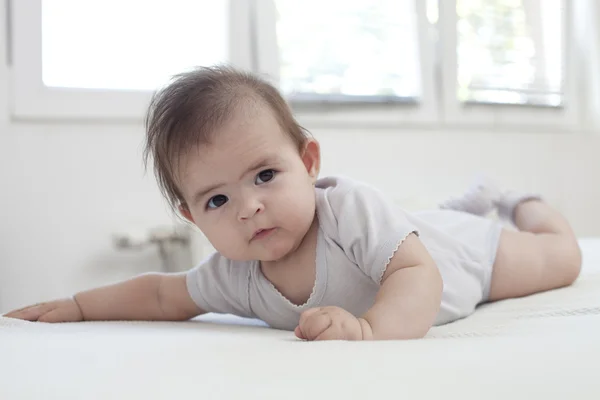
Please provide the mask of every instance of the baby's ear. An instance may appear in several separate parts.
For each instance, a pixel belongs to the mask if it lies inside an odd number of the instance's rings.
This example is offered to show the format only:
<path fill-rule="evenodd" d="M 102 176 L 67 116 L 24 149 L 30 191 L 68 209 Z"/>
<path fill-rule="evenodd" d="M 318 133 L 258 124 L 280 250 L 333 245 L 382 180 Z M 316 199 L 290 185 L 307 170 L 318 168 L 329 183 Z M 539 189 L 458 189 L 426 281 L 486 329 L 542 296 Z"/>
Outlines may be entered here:
<path fill-rule="evenodd" d="M 190 222 L 194 224 L 194 220 L 188 207 L 187 204 L 183 203 L 178 206 L 178 210 L 183 217 Z"/>
<path fill-rule="evenodd" d="M 315 140 L 311 138 L 307 140 L 304 146 L 302 157 L 303 162 L 309 175 L 315 181 L 317 180 L 320 170 L 320 148 L 319 143 Z"/>

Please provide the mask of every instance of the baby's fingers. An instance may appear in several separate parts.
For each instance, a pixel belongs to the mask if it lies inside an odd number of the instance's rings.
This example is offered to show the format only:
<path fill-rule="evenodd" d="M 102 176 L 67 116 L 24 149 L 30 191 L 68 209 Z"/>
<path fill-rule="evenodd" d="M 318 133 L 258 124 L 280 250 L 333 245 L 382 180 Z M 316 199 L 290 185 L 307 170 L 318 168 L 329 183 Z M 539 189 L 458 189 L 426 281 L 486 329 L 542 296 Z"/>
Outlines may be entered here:
<path fill-rule="evenodd" d="M 42 303 L 30 306 L 17 310 L 8 313 L 4 316 L 7 317 L 21 319 L 31 321 L 37 321 L 43 315 L 49 312 L 55 308 L 55 305 L 51 303 Z"/>
<path fill-rule="evenodd" d="M 73 316 L 69 313 L 67 309 L 59 307 L 51 310 L 45 313 L 38 318 L 38 322 L 46 322 L 50 323 L 63 322 L 70 322 L 74 321 Z"/>
<path fill-rule="evenodd" d="M 318 313 L 322 312 L 322 308 L 318 307 L 314 308 L 308 309 L 302 312 L 301 317 L 300 315 L 299 325 L 303 325 L 306 321 L 308 319 L 315 314 Z"/>
<path fill-rule="evenodd" d="M 324 312 L 317 312 L 319 313 L 314 313 L 303 322 L 300 326 L 301 331 L 305 339 L 310 340 L 314 340 L 320 335 L 324 332 L 332 325 L 332 321 L 330 315 Z"/>
<path fill-rule="evenodd" d="M 314 339 L 315 341 L 334 340 L 344 340 L 344 338 L 336 327 L 332 324 Z"/>
<path fill-rule="evenodd" d="M 305 338 L 300 327 L 300 325 L 299 325 L 295 328 L 294 333 L 294 334 L 300 339 L 306 340 L 306 336 Z"/>

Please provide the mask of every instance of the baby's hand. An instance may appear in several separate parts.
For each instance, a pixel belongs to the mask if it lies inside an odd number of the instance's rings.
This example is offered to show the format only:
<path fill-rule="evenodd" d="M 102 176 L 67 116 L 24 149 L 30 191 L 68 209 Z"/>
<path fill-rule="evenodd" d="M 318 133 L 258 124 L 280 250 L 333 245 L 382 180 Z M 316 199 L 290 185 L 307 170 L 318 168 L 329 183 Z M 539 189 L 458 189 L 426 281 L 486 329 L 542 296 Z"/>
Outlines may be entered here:
<path fill-rule="evenodd" d="M 367 335 L 363 335 L 363 325 L 368 323 L 364 320 L 364 324 L 357 318 L 342 308 L 331 306 L 330 307 L 314 308 L 304 311 L 301 315 L 298 327 L 295 330 L 295 334 L 298 338 L 312 341 L 313 340 L 362 340 Z"/>
<path fill-rule="evenodd" d="M 76 301 L 72 298 L 68 298 L 34 305 L 10 312 L 3 316 L 8 317 L 32 321 L 47 322 L 77 322 L 83 320 L 83 315 Z"/>

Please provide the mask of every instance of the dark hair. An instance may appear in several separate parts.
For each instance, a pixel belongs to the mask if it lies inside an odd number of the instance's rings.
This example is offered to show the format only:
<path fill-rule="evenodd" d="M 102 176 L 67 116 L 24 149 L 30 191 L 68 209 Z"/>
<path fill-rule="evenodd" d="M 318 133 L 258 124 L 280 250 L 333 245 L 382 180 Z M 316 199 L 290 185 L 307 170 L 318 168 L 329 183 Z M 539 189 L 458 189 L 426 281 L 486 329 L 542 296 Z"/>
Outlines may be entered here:
<path fill-rule="evenodd" d="M 155 93 L 149 106 L 145 121 L 146 131 L 146 145 L 144 151 L 144 163 L 146 167 L 152 157 L 154 170 L 160 190 L 172 208 L 185 204 L 182 194 L 177 185 L 178 169 L 181 158 L 197 146 L 210 143 L 215 131 L 230 119 L 240 109 L 249 102 L 269 107 L 281 127 L 291 137 L 300 152 L 308 136 L 308 132 L 297 123 L 287 103 L 277 89 L 271 84 L 255 75 L 227 66 L 215 66 L 211 67 L 201 67 L 176 75 L 167 86 Z"/>

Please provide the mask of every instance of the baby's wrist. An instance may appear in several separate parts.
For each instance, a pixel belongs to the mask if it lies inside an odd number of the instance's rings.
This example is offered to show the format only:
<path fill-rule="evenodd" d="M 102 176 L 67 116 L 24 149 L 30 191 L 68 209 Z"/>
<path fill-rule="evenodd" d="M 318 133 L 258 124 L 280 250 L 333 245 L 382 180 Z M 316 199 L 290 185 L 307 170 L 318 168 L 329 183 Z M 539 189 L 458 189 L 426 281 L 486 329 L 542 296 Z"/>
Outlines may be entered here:
<path fill-rule="evenodd" d="M 358 318 L 358 321 L 360 325 L 362 333 L 362 340 L 373 340 L 373 334 L 371 325 L 366 319 L 362 318 Z"/>
<path fill-rule="evenodd" d="M 71 297 L 73 301 L 77 307 L 81 316 L 81 318 L 84 322 L 85 320 L 85 318 L 82 307 L 77 298 L 77 294 L 76 294 Z"/>

